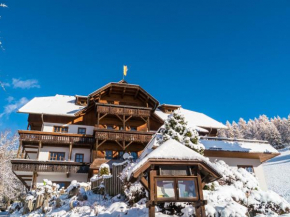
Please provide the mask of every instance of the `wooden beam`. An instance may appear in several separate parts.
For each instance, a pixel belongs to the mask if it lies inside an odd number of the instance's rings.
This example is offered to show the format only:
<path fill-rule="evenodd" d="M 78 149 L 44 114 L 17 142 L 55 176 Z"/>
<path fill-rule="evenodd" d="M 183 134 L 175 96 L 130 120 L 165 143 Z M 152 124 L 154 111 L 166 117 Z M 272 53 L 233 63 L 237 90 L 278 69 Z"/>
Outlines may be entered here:
<path fill-rule="evenodd" d="M 135 95 L 134 94 L 134 99 L 136 99 L 138 95 L 139 91 L 139 89 L 137 89 Z"/>
<path fill-rule="evenodd" d="M 119 118 L 119 120 L 123 122 L 123 120 L 118 114 L 114 114 Z"/>
<path fill-rule="evenodd" d="M 36 189 L 36 184 L 37 176 L 37 172 L 33 172 L 32 183 L 32 189 Z"/>
<path fill-rule="evenodd" d="M 104 118 L 104 117 L 108 115 L 108 113 L 105 114 L 99 118 L 99 121 Z"/>
<path fill-rule="evenodd" d="M 22 141 L 19 141 L 19 145 L 17 153 L 17 158 L 19 158 L 20 150 L 22 146 Z"/>
<path fill-rule="evenodd" d="M 140 180 L 141 183 L 145 189 L 149 192 L 150 192 L 148 181 L 143 177 L 145 176 L 142 176 Z"/>
<path fill-rule="evenodd" d="M 125 118 L 125 122 L 126 122 L 133 117 L 131 116 L 133 115 L 129 116 L 126 120 Z"/>
<path fill-rule="evenodd" d="M 126 91 L 126 87 L 124 87 L 122 94 L 122 99 L 123 99 Z"/>
<path fill-rule="evenodd" d="M 110 97 L 112 90 L 112 85 L 109 90 L 108 95 Z"/>
<path fill-rule="evenodd" d="M 97 116 L 97 128 L 99 128 L 99 123 L 100 117 L 100 113 L 98 111 Z"/>
<path fill-rule="evenodd" d="M 39 159 L 40 150 L 42 147 L 42 143 L 43 142 L 39 141 L 39 145 L 37 155 L 37 159 Z"/>
<path fill-rule="evenodd" d="M 132 140 L 131 142 L 130 142 L 126 145 L 124 149 L 125 149 L 130 146 L 133 142 Z"/>
<path fill-rule="evenodd" d="M 38 149 L 38 146 L 34 145 L 36 146 L 23 145 L 24 148 L 37 149 Z"/>
<path fill-rule="evenodd" d="M 147 120 L 147 130 L 149 133 L 150 129 L 150 117 L 148 117 Z"/>
<path fill-rule="evenodd" d="M 99 143 L 98 147 L 96 148 L 98 148 L 108 140 L 104 140 L 100 143 Z"/>
<path fill-rule="evenodd" d="M 69 156 L 68 158 L 71 162 L 72 158 L 72 142 L 70 142 L 69 149 Z"/>
<path fill-rule="evenodd" d="M 118 142 L 120 141 L 115 140 L 116 144 L 117 143 L 122 149 L 123 147 L 121 143 Z"/>
<path fill-rule="evenodd" d="M 155 170 L 151 170 L 149 173 L 149 187 L 150 185 L 149 190 L 150 188 L 149 194 L 149 198 L 150 202 L 152 202 L 149 206 L 149 217 L 155 217 L 155 204 L 153 203 L 155 198 L 153 197 L 155 197 L 154 192 L 155 186 L 154 179 L 156 175 L 156 171 Z"/>

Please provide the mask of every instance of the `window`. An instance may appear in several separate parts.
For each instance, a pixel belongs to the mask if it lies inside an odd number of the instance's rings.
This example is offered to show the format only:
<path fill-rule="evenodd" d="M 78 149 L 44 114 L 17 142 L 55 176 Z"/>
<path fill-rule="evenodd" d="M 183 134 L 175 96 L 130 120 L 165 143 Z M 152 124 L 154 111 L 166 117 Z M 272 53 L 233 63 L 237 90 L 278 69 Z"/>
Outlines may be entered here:
<path fill-rule="evenodd" d="M 179 194 L 179 198 L 196 198 L 196 190 L 195 181 L 193 180 L 185 180 L 179 179 L 178 182 L 178 188 Z"/>
<path fill-rule="evenodd" d="M 64 182 L 63 182 L 56 183 L 59 185 L 59 189 L 64 188 L 65 188 L 65 183 Z"/>
<path fill-rule="evenodd" d="M 49 160 L 60 160 L 58 161 L 62 160 L 65 160 L 65 153 L 63 152 L 50 152 Z"/>
<path fill-rule="evenodd" d="M 78 128 L 78 134 L 84 134 L 85 136 L 86 132 L 86 128 Z"/>
<path fill-rule="evenodd" d="M 118 156 L 119 159 L 122 160 L 123 160 L 124 151 L 119 151 Z"/>
<path fill-rule="evenodd" d="M 137 152 L 130 152 L 130 153 L 133 158 L 133 160 L 135 160 L 139 157 L 138 156 Z"/>
<path fill-rule="evenodd" d="M 109 150 L 108 150 L 106 151 L 105 152 L 105 159 L 112 159 L 113 157 L 113 152 Z"/>
<path fill-rule="evenodd" d="M 133 131 L 137 131 L 137 127 L 130 127 L 130 130 Z"/>
<path fill-rule="evenodd" d="M 157 198 L 170 198 L 174 199 L 175 197 L 175 185 L 174 180 L 157 180 Z"/>
<path fill-rule="evenodd" d="M 107 125 L 107 129 L 113 130 L 115 128 L 111 125 Z"/>
<path fill-rule="evenodd" d="M 80 103 L 80 105 L 86 105 L 86 101 L 85 100 L 81 100 Z"/>
<path fill-rule="evenodd" d="M 54 126 L 54 132 L 68 133 L 68 127 L 56 126 Z"/>
<path fill-rule="evenodd" d="M 160 175 L 169 176 L 186 176 L 190 175 L 190 172 L 188 167 L 184 166 L 172 166 L 174 165 L 170 166 L 166 165 L 165 166 L 161 166 L 159 167 L 159 171 Z"/>
<path fill-rule="evenodd" d="M 252 165 L 238 165 L 238 168 L 243 168 L 248 172 L 252 174 L 254 174 L 254 170 Z"/>
<path fill-rule="evenodd" d="M 76 153 L 75 156 L 75 162 L 80 162 L 80 163 L 84 162 L 84 154 L 80 154 Z"/>
<path fill-rule="evenodd" d="M 114 101 L 107 101 L 108 104 L 114 104 Z"/>
<path fill-rule="evenodd" d="M 156 192 L 155 196 L 157 201 L 183 201 L 181 202 L 190 201 L 196 201 L 198 197 L 197 185 L 197 181 L 195 177 L 177 178 L 164 178 L 159 177 L 155 178 L 155 192 Z"/>

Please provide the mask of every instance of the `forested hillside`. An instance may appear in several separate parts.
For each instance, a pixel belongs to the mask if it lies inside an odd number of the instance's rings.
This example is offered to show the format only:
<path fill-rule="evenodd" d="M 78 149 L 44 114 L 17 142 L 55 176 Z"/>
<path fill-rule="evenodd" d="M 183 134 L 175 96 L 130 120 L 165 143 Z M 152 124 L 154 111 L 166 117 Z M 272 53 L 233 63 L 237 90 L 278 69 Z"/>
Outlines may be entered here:
<path fill-rule="evenodd" d="M 269 142 L 272 146 L 278 149 L 284 148 L 290 144 L 290 115 L 286 118 L 275 117 L 270 119 L 265 115 L 261 115 L 259 118 L 251 119 L 247 122 L 241 117 L 238 122 L 233 121 L 231 124 L 228 120 L 226 126 L 229 128 L 224 130 L 223 129 L 218 132 L 219 137 L 235 138 L 240 139 L 250 139 L 265 140 Z"/>

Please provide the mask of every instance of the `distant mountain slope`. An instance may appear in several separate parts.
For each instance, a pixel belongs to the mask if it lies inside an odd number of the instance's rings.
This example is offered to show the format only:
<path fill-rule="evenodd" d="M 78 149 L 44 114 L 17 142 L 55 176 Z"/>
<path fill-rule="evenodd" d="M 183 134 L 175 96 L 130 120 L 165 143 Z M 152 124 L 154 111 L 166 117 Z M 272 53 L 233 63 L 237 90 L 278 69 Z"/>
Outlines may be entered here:
<path fill-rule="evenodd" d="M 285 198 L 289 203 L 290 201 L 290 152 L 289 148 L 287 148 L 280 151 L 281 155 L 274 158 L 263 164 L 266 179 L 268 186 L 269 190 L 273 190 L 274 191 Z"/>

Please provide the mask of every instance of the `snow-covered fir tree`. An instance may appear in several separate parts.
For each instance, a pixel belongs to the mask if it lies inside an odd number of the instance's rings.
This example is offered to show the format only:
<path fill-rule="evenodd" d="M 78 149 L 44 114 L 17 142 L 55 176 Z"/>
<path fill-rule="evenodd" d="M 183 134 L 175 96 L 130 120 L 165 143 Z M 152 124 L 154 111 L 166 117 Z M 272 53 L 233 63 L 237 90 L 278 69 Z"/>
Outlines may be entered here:
<path fill-rule="evenodd" d="M 279 149 L 284 147 L 290 144 L 290 116 L 287 118 L 273 117 L 275 118 L 270 119 L 265 115 L 260 115 L 259 118 L 251 119 L 247 122 L 244 119 L 240 118 L 237 124 L 234 120 L 231 124 L 228 120 L 226 123 L 227 129 L 218 130 L 218 137 L 224 137 L 242 139 L 250 139 L 265 140 L 269 142 L 272 146 Z"/>
<path fill-rule="evenodd" d="M 204 149 L 205 149 L 203 145 L 199 142 L 199 135 L 197 131 L 196 130 L 189 127 L 188 126 L 183 115 L 179 110 L 175 110 L 168 118 L 165 122 L 164 125 L 164 129 L 162 129 L 162 137 L 159 141 L 160 144 L 170 139 L 174 139 L 197 152 L 203 155 Z"/>

